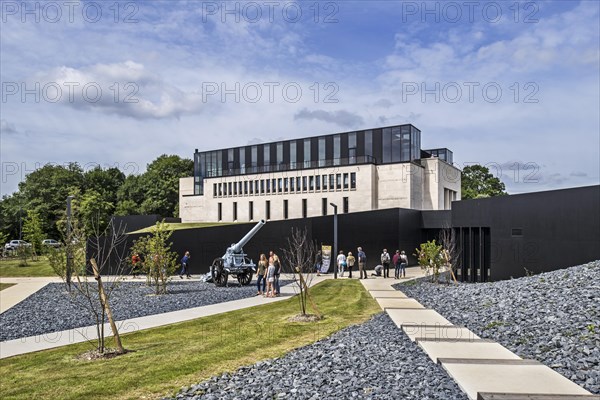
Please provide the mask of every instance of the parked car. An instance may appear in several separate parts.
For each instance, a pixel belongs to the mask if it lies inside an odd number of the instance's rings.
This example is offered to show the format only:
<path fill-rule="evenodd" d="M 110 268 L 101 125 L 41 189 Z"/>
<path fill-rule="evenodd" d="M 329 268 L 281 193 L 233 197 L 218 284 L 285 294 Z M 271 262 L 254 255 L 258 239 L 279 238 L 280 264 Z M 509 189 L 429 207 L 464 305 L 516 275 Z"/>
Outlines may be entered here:
<path fill-rule="evenodd" d="M 56 248 L 60 247 L 62 244 L 59 242 L 53 239 L 46 239 L 42 241 L 42 245 L 44 246 Z"/>
<path fill-rule="evenodd" d="M 16 250 L 20 247 L 31 247 L 31 244 L 23 240 L 11 240 L 10 242 L 6 243 L 4 247 L 6 251 L 7 250 L 12 251 Z"/>

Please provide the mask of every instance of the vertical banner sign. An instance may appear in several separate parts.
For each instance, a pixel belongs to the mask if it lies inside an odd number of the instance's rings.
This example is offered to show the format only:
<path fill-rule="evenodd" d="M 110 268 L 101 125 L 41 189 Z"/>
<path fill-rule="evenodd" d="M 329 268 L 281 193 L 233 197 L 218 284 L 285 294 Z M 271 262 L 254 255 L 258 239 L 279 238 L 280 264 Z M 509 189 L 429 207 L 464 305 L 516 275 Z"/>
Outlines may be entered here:
<path fill-rule="evenodd" d="M 331 262 L 331 253 L 332 249 L 331 246 L 322 245 L 322 256 L 321 273 L 328 273 Z"/>

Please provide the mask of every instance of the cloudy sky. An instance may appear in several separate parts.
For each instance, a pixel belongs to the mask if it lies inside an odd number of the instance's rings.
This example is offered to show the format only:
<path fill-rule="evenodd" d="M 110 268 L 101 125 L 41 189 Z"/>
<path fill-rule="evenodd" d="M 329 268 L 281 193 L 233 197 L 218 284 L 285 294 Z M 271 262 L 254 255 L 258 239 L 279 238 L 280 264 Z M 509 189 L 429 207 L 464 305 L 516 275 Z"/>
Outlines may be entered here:
<path fill-rule="evenodd" d="M 354 1 L 291 1 L 225 2 L 215 1 L 31 2 L 1 1 L 1 71 L 2 93 L 0 118 L 2 179 L 1 194 L 12 193 L 25 174 L 46 163 L 79 162 L 84 168 L 118 166 L 127 173 L 143 172 L 147 163 L 164 153 L 191 158 L 195 148 L 205 150 L 412 122 L 422 131 L 423 148 L 450 147 L 459 168 L 472 163 L 486 164 L 505 182 L 510 193 L 517 193 L 598 184 L 600 167 L 600 14 L 598 1 L 468 2 Z"/>

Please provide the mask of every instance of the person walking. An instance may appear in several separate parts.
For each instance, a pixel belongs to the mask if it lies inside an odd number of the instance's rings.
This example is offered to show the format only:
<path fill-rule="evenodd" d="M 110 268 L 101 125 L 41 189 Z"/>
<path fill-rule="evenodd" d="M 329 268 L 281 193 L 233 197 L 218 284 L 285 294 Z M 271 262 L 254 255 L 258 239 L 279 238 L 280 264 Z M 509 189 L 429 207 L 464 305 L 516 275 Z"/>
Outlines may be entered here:
<path fill-rule="evenodd" d="M 347 267 L 349 274 L 348 276 L 351 280 L 352 276 L 352 271 L 353 267 L 355 264 L 356 260 L 354 256 L 353 257 L 352 252 L 349 252 L 347 257 L 346 259 Z"/>
<path fill-rule="evenodd" d="M 404 250 L 402 250 L 400 256 L 400 271 L 402 275 L 402 277 L 406 278 L 406 268 L 408 263 L 408 259 L 406 255 Z"/>
<path fill-rule="evenodd" d="M 343 250 L 340 250 L 338 255 L 337 257 L 338 275 L 339 273 L 342 278 L 344 276 L 344 272 L 346 265 L 346 257 L 344 254 Z"/>
<path fill-rule="evenodd" d="M 357 255 L 358 259 L 359 273 L 360 274 L 359 279 L 366 279 L 368 278 L 366 269 L 367 267 L 366 265 L 367 259 L 366 255 L 362 248 L 363 247 L 358 247 L 358 251 Z M 363 278 L 363 274 L 364 274 L 364 278 Z"/>
<path fill-rule="evenodd" d="M 389 254 L 385 248 L 384 248 L 382 253 L 381 256 L 381 263 L 383 267 L 383 270 L 384 278 L 389 278 L 389 274 L 390 264 L 391 259 Z"/>
<path fill-rule="evenodd" d="M 182 267 L 180 273 L 180 278 L 183 279 L 183 278 L 184 273 L 189 280 L 191 277 L 188 266 L 189 261 L 190 257 L 190 252 L 186 251 L 182 259 L 181 258 L 181 263 Z"/>
<path fill-rule="evenodd" d="M 265 254 L 260 254 L 259 261 L 257 265 L 257 295 L 261 295 L 265 292 L 266 284 L 266 277 L 265 277 L 268 266 L 268 262 L 266 258 Z M 262 291 L 261 288 L 261 283 L 262 285 Z"/>
<path fill-rule="evenodd" d="M 395 268 L 395 272 L 394 279 L 399 279 L 400 267 L 400 250 L 396 250 L 392 260 L 392 262 Z"/>
<path fill-rule="evenodd" d="M 138 253 L 134 253 L 131 260 L 132 268 L 132 275 L 134 279 L 136 279 L 140 272 L 141 260 Z"/>

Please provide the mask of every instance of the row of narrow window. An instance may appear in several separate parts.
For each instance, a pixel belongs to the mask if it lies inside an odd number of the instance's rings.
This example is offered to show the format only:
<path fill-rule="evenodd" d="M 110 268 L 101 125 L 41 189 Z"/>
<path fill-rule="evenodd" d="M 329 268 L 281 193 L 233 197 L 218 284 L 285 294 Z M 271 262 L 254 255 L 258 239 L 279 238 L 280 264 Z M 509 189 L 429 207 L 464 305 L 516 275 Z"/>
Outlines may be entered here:
<path fill-rule="evenodd" d="M 321 198 L 321 215 L 325 216 L 328 215 L 328 208 L 330 205 L 327 200 L 327 198 Z M 289 200 L 285 199 L 283 202 L 283 219 L 289 219 Z M 265 220 L 271 220 L 271 201 L 267 200 L 265 203 Z M 302 218 L 308 218 L 308 199 L 302 199 Z M 254 202 L 250 201 L 248 205 L 249 207 L 248 211 L 249 221 L 254 221 Z M 343 197 L 342 212 L 345 213 L 349 213 L 349 197 Z M 233 201 L 233 221 L 238 221 L 238 203 Z M 223 221 L 223 207 L 222 203 L 218 203 L 218 221 Z"/>
<path fill-rule="evenodd" d="M 278 178 L 216 183 L 213 184 L 213 197 L 255 195 L 283 193 L 296 193 L 320 191 L 352 190 L 356 189 L 356 173 L 344 173 L 297 177 Z"/>

